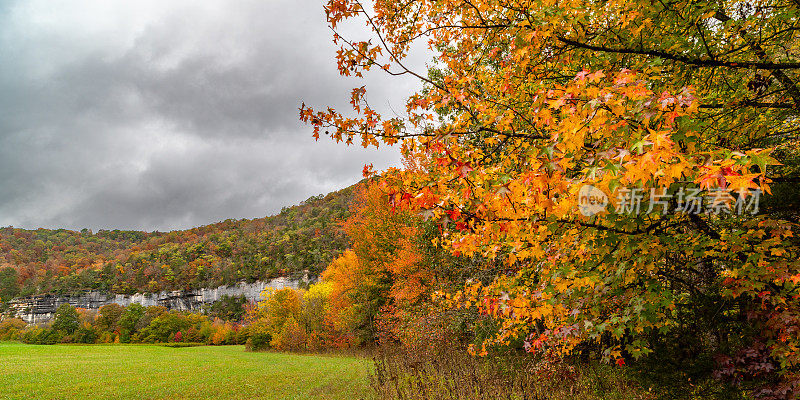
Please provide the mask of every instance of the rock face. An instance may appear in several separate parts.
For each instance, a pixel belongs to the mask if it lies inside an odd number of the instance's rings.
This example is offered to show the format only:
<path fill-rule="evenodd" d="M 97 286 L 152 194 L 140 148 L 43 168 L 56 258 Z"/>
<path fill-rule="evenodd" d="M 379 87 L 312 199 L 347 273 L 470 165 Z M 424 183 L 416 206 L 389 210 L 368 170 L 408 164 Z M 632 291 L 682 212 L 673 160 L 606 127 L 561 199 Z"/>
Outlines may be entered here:
<path fill-rule="evenodd" d="M 301 280 L 294 280 L 282 277 L 267 281 L 259 281 L 252 283 L 242 282 L 234 286 L 226 286 L 209 289 L 203 289 L 184 291 L 167 291 L 149 294 L 120 295 L 89 291 L 79 296 L 68 296 L 40 295 L 14 299 L 10 303 L 12 313 L 30 324 L 37 324 L 46 322 L 52 319 L 57 308 L 63 304 L 70 304 L 77 308 L 81 308 L 95 310 L 107 304 L 117 304 L 124 306 L 136 303 L 146 306 L 163 306 L 171 310 L 198 310 L 204 305 L 213 303 L 225 295 L 232 296 L 243 296 L 249 301 L 259 301 L 261 293 L 266 289 L 280 289 L 288 287 L 297 289 L 302 282 L 307 282 L 307 279 Z"/>

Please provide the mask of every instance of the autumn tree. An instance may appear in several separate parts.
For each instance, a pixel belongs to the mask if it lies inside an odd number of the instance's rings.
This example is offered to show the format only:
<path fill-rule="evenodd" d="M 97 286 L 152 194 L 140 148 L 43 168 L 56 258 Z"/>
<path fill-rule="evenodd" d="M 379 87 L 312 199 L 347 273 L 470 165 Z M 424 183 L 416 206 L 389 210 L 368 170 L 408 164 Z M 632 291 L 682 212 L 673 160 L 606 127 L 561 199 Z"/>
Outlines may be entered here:
<path fill-rule="evenodd" d="M 529 350 L 565 354 L 593 348 L 620 365 L 631 359 L 667 357 L 679 365 L 702 364 L 716 356 L 715 377 L 733 382 L 752 381 L 760 394 L 786 398 L 800 390 L 800 269 L 796 237 L 798 164 L 798 112 L 800 105 L 798 46 L 798 3 L 793 0 L 731 1 L 514 0 L 510 1 L 423 0 L 402 2 L 376 0 L 367 7 L 358 0 L 330 0 L 326 6 L 328 22 L 335 31 L 345 20 L 362 19 L 373 31 L 371 40 L 355 41 L 335 33 L 334 40 L 343 46 L 337 55 L 340 74 L 360 76 L 371 69 L 419 78 L 422 89 L 408 98 L 405 115 L 384 117 L 368 104 L 366 88 L 356 88 L 351 95 L 353 114 L 302 105 L 299 116 L 314 127 L 314 135 L 367 146 L 402 142 L 405 155 L 425 161 L 421 169 L 387 172 L 392 205 L 416 210 L 421 216 L 439 222 L 444 231 L 443 244 L 455 254 L 499 260 L 507 266 L 489 285 L 474 280 L 452 298 L 496 318 L 502 323 L 497 336 L 486 344 L 506 344 L 523 337 Z M 427 72 L 408 69 L 406 56 L 418 42 L 435 51 L 437 60 Z M 731 361 L 741 352 L 754 355 L 743 366 Z M 707 368 L 698 377 L 711 376 Z"/>
<path fill-rule="evenodd" d="M 99 314 L 97 318 L 96 323 L 99 329 L 107 331 L 115 331 L 119 329 L 118 323 L 125 312 L 125 308 L 118 304 L 112 303 L 102 306 L 99 310 Z"/>
<path fill-rule="evenodd" d="M 347 250 L 330 264 L 322 274 L 322 281 L 332 287 L 328 296 L 330 307 L 326 322 L 330 327 L 333 345 L 337 347 L 344 347 L 361 344 L 363 340 L 370 338 L 363 334 L 364 327 L 369 326 L 370 316 L 364 313 L 364 308 L 356 304 L 354 300 L 361 297 L 360 290 L 361 285 L 372 286 L 371 280 L 365 273 L 364 267 L 353 251 Z"/>
<path fill-rule="evenodd" d="M 385 193 L 385 183 L 378 181 L 364 181 L 357 189 L 349 218 L 342 224 L 351 242 L 351 248 L 331 264 L 322 275 L 323 281 L 332 284 L 331 300 L 333 311 L 338 314 L 336 325 L 350 327 L 344 330 L 361 332 L 362 341 L 373 339 L 377 333 L 376 319 L 391 318 L 401 309 L 411 307 L 428 298 L 434 286 L 435 279 L 430 264 L 425 262 L 427 247 L 431 247 L 430 241 L 423 238 L 423 221 L 411 212 L 401 208 L 393 207 Z"/>
<path fill-rule="evenodd" d="M 301 323 L 306 328 L 308 348 L 311 350 L 317 350 L 332 345 L 333 330 L 330 323 L 331 313 L 331 305 L 330 301 L 333 290 L 333 285 L 328 282 L 320 282 L 311 285 L 308 290 L 303 293 L 303 303 L 301 315 Z"/>

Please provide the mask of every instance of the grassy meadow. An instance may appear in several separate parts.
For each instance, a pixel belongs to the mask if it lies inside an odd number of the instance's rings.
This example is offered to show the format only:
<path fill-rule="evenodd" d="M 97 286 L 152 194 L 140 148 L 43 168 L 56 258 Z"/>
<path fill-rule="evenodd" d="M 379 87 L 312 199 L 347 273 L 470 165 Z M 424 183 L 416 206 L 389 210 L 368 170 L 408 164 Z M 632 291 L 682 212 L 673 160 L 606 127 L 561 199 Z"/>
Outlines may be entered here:
<path fill-rule="evenodd" d="M 371 366 L 370 360 L 350 357 L 245 352 L 244 346 L 209 346 L 172 348 L 155 345 L 67 345 L 43 346 L 4 342 L 0 346 L 0 399 L 114 399 L 125 398 L 148 399 L 362 399 L 368 394 L 368 376 Z"/>

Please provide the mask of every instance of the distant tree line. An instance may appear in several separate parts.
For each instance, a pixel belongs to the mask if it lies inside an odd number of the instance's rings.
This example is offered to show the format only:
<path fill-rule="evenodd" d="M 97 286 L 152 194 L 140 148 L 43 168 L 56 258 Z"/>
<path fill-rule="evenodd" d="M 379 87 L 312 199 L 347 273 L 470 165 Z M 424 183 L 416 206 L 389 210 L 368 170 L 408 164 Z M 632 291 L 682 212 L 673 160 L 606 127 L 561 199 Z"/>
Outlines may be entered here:
<path fill-rule="evenodd" d="M 96 311 L 92 310 L 78 309 L 68 304 L 62 304 L 57 310 L 52 321 L 48 325 L 38 326 L 29 326 L 20 319 L 10 318 L 0 322 L 0 340 L 19 340 L 25 343 L 36 344 L 79 343 L 87 344 L 104 343 L 189 343 L 215 345 L 244 344 L 249 337 L 249 329 L 241 325 L 247 304 L 244 297 L 224 296 L 221 300 L 213 304 L 202 312 L 171 311 L 161 306 L 146 307 L 135 303 L 125 307 L 115 304 L 106 305 Z"/>

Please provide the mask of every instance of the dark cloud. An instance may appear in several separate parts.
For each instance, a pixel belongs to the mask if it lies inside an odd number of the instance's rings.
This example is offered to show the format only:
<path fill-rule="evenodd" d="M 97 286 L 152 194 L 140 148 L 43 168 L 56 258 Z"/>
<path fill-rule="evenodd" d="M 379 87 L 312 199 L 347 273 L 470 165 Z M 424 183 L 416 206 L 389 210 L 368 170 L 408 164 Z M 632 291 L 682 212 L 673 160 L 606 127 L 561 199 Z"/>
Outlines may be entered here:
<path fill-rule="evenodd" d="M 25 0 L 0 6 L 0 226 L 166 230 L 185 228 L 231 218 L 264 216 L 317 194 L 339 189 L 358 180 L 363 163 L 373 163 L 381 169 L 398 163 L 396 149 L 368 150 L 312 140 L 309 129 L 297 121 L 299 103 L 345 105 L 348 89 L 365 83 L 338 77 L 333 59 L 335 51 L 319 0 L 130 2 L 90 1 L 63 3 Z M 388 98 L 400 109 L 402 96 L 414 89 L 415 82 L 372 77 L 367 82 L 375 98 Z"/>

